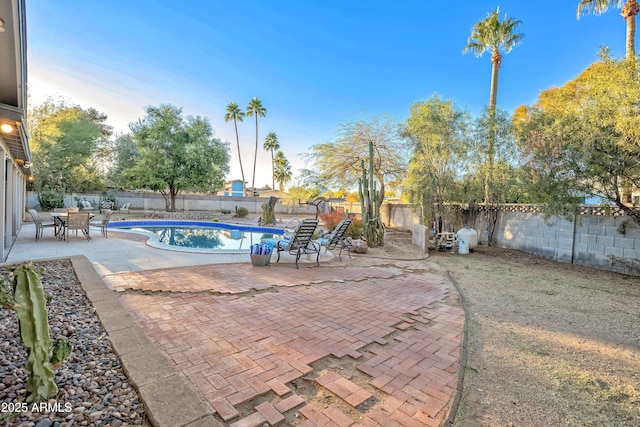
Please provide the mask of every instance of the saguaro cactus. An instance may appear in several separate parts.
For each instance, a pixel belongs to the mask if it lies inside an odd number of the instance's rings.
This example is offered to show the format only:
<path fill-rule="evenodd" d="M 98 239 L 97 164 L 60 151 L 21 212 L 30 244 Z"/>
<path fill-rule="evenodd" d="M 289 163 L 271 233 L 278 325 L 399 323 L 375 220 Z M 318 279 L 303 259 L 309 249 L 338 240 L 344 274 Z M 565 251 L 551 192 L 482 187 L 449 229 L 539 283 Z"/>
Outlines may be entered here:
<path fill-rule="evenodd" d="M 381 220 L 380 215 L 380 206 L 381 196 L 380 191 L 376 189 L 376 182 L 374 178 L 373 144 L 370 140 L 369 145 L 369 172 L 365 167 L 365 162 L 361 159 L 362 177 L 359 181 L 359 191 L 361 207 L 364 237 L 367 242 L 368 246 L 384 246 L 384 225 Z"/>
<path fill-rule="evenodd" d="M 27 382 L 28 402 L 44 401 L 56 395 L 58 390 L 54 380 L 54 371 L 50 361 L 51 341 L 47 316 L 46 300 L 44 290 L 37 271 L 33 265 L 27 264 L 12 269 L 14 278 L 12 283 L 15 303 L 13 307 L 18 317 L 20 337 L 28 352 L 26 368 L 30 373 Z"/>

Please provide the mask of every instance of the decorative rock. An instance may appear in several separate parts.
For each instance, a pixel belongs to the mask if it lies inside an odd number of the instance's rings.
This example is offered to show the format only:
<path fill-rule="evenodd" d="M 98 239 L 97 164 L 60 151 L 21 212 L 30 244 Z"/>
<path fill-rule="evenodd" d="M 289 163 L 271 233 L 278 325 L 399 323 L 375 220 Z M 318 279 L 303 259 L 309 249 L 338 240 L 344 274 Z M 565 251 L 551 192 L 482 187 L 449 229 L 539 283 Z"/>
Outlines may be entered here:
<path fill-rule="evenodd" d="M 11 425 L 26 427 L 52 427 L 101 426 L 124 427 L 143 424 L 148 420 L 137 396 L 112 349 L 111 344 L 94 310 L 80 286 L 69 260 L 54 260 L 35 263 L 46 268 L 41 279 L 46 292 L 51 298 L 48 307 L 51 333 L 54 339 L 66 335 L 73 343 L 74 349 L 71 355 L 56 372 L 56 383 L 61 391 L 56 402 L 65 405 L 71 405 L 71 411 L 54 412 L 48 413 L 30 411 L 21 413 L 11 420 Z M 19 337 L 17 321 L 10 310 L 0 310 L 0 400 L 7 402 L 24 402 L 26 398 L 26 384 L 28 373 L 24 368 L 27 355 Z M 9 278 L 6 268 L 0 267 L 0 273 Z"/>

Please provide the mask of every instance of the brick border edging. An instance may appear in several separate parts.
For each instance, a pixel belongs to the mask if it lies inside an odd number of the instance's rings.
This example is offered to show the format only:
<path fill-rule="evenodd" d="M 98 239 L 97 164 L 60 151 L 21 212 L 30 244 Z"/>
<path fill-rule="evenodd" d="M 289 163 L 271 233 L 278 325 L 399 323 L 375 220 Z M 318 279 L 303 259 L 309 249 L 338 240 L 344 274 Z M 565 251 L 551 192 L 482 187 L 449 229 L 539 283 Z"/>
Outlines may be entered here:
<path fill-rule="evenodd" d="M 133 318 L 117 298 L 116 292 L 108 288 L 86 256 L 69 256 L 77 277 L 111 341 L 113 350 L 119 357 L 124 370 L 133 386 L 137 389 L 150 421 L 156 427 L 214 427 L 223 425 L 213 416 L 215 412 L 208 403 L 191 388 L 185 379 L 177 373 L 172 363 L 158 350 L 142 328 L 138 326 Z"/>

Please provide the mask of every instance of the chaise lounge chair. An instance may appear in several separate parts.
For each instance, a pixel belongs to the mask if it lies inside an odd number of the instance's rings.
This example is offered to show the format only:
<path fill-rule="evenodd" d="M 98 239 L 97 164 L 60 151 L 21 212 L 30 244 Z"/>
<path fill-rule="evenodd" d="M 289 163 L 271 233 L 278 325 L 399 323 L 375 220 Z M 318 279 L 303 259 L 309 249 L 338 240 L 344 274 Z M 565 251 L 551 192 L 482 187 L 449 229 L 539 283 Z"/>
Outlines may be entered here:
<path fill-rule="evenodd" d="M 291 254 L 296 256 L 296 269 L 298 269 L 298 261 L 302 254 L 316 254 L 316 265 L 319 266 L 320 244 L 311 240 L 318 224 L 318 219 L 305 219 L 300 223 L 292 237 L 287 240 L 278 241 L 275 246 L 277 253 L 277 263 L 280 259 L 280 252 L 287 251 Z"/>
<path fill-rule="evenodd" d="M 341 257 L 341 253 L 343 249 L 348 249 L 348 254 L 351 259 L 350 249 L 353 245 L 350 237 L 345 237 L 345 233 L 348 228 L 352 222 L 352 218 L 346 218 L 341 221 L 335 228 L 332 233 L 325 237 L 319 238 L 320 245 L 325 247 L 325 254 L 328 250 L 332 250 L 338 246 L 340 247 L 339 256 L 339 260 L 342 261 Z"/>

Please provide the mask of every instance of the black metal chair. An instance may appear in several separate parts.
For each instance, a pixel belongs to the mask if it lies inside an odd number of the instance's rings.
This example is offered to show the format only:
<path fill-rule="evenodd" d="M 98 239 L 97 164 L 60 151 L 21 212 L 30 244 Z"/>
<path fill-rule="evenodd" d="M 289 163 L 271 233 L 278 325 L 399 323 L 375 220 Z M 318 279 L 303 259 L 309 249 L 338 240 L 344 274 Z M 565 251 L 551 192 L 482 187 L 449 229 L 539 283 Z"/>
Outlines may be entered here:
<path fill-rule="evenodd" d="M 277 263 L 280 259 L 280 252 L 287 251 L 291 254 L 296 256 L 295 265 L 298 270 L 298 261 L 302 254 L 316 254 L 316 265 L 319 266 L 320 244 L 311 240 L 318 224 L 318 219 L 304 219 L 297 228 L 293 236 L 288 240 L 277 242 L 275 249 L 277 250 Z"/>
<path fill-rule="evenodd" d="M 339 257 L 340 261 L 342 261 L 341 257 L 341 253 L 343 249 L 349 249 L 353 246 L 351 238 L 344 235 L 346 231 L 352 222 L 352 218 L 346 218 L 341 221 L 332 232 L 327 236 L 319 239 L 320 245 L 325 247 L 325 254 L 328 250 L 332 250 L 339 245 L 340 246 Z M 351 251 L 348 250 L 349 258 L 351 258 Z"/>

